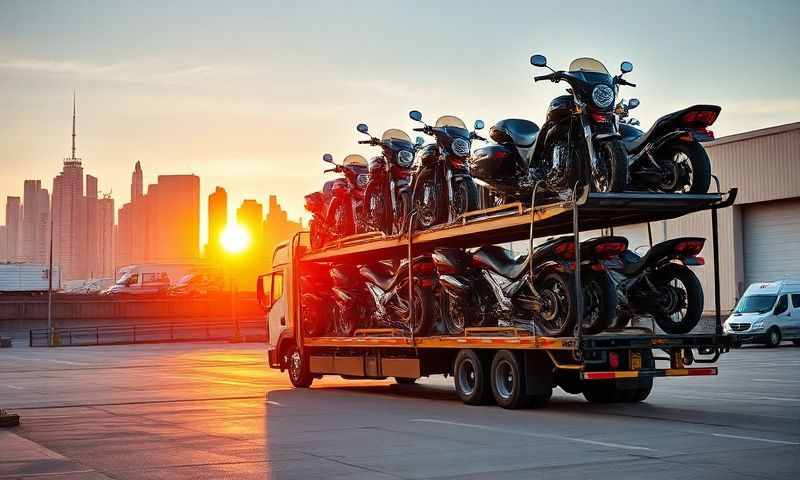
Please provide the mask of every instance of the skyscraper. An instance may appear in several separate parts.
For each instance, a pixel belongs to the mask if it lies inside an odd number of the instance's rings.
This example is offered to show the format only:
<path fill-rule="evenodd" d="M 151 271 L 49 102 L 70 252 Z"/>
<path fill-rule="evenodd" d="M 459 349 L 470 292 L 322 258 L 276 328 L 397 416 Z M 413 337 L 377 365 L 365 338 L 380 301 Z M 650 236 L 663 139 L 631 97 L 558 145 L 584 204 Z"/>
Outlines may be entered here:
<path fill-rule="evenodd" d="M 48 259 L 49 221 L 50 209 L 49 200 L 49 192 L 45 189 L 41 189 L 41 180 L 24 180 L 22 232 L 21 239 L 21 259 L 27 262 L 47 263 Z"/>
<path fill-rule="evenodd" d="M 141 199 L 143 195 L 143 172 L 139 161 L 137 161 L 134 170 L 132 174 L 131 189 L 131 202 Z"/>
<path fill-rule="evenodd" d="M 6 202 L 6 226 L 5 230 L 6 236 L 6 256 L 8 261 L 18 261 L 20 258 L 20 243 L 21 231 L 22 209 L 20 197 L 16 196 L 8 196 Z"/>
<path fill-rule="evenodd" d="M 298 232 L 302 229 L 302 221 L 294 222 L 289 220 L 287 212 L 280 207 L 276 195 L 270 195 L 268 210 L 263 226 L 263 248 L 267 260 L 267 264 L 271 264 L 272 253 L 277 244 L 290 239 Z"/>
<path fill-rule="evenodd" d="M 255 200 L 246 198 L 236 212 L 236 219 L 238 224 L 249 232 L 252 247 L 253 246 L 259 249 L 262 235 L 263 211 L 263 206 Z"/>
<path fill-rule="evenodd" d="M 213 193 L 208 196 L 208 236 L 205 254 L 207 258 L 216 258 L 220 253 L 220 237 L 228 221 L 228 215 L 227 194 L 224 188 L 218 186 Z"/>

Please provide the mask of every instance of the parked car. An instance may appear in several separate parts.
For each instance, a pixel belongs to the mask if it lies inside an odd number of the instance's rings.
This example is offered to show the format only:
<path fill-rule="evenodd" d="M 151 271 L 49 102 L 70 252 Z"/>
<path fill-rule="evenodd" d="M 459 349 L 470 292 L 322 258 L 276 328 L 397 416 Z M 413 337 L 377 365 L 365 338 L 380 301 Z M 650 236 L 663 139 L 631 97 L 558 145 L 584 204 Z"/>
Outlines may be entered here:
<path fill-rule="evenodd" d="M 202 273 L 198 272 L 185 275 L 172 286 L 169 289 L 169 294 L 174 296 L 197 297 L 219 292 L 223 290 L 224 278 L 220 275 L 216 275 L 209 273 Z"/>
<path fill-rule="evenodd" d="M 113 286 L 101 292 L 107 295 L 162 295 L 168 292 L 170 285 L 170 280 L 167 272 L 159 272 L 145 271 L 141 272 L 136 269 L 126 270 Z"/>
<path fill-rule="evenodd" d="M 724 331 L 729 334 L 737 335 L 743 343 L 761 343 L 770 347 L 774 347 L 784 340 L 792 340 L 795 345 L 800 345 L 800 280 L 781 280 L 781 281 L 750 284 L 731 315 L 724 324 Z"/>

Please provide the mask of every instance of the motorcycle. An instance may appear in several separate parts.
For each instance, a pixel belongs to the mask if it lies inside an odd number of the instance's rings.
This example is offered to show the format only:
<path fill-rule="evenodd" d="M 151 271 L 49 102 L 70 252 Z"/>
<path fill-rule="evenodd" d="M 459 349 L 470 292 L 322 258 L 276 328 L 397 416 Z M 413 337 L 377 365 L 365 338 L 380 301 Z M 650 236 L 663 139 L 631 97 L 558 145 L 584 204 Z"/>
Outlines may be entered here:
<path fill-rule="evenodd" d="M 370 136 L 366 123 L 357 125 L 357 131 L 370 137 L 369 140 L 362 140 L 357 143 L 382 147 L 382 155 L 373 157 L 369 161 L 369 181 L 364 192 L 364 212 L 368 225 L 374 230 L 381 231 L 388 235 L 402 232 L 411 202 L 411 169 L 413 165 L 415 149 L 424 142 L 419 136 L 415 145 L 403 130 L 394 129 L 386 130 L 380 139 Z"/>
<path fill-rule="evenodd" d="M 470 132 L 462 120 L 453 116 L 441 116 L 432 127 L 424 123 L 420 111 L 413 110 L 408 114 L 412 120 L 422 123 L 423 127 L 416 128 L 412 130 L 435 137 L 436 143 L 425 145 L 419 151 L 419 166 L 412 180 L 412 206 L 416 211 L 417 225 L 424 229 L 440 224 L 452 222 L 467 212 L 478 209 L 478 195 L 476 186 L 468 170 L 467 159 L 470 154 L 470 140 L 480 138 L 474 131 Z M 475 122 L 475 130 L 482 128 L 483 122 L 479 120 Z"/>
<path fill-rule="evenodd" d="M 639 99 L 632 99 L 626 103 L 620 101 L 615 110 L 619 119 L 619 128 L 629 159 L 630 185 L 632 189 L 677 193 L 706 194 L 709 188 L 711 179 L 711 167 L 709 158 L 701 143 L 714 140 L 714 133 L 707 128 L 715 122 L 722 108 L 714 105 L 697 105 L 665 115 L 658 119 L 648 131 L 644 132 L 638 128 L 639 122 L 634 119 L 624 121 L 630 111 L 640 104 Z"/>
<path fill-rule="evenodd" d="M 480 318 L 485 325 L 487 316 L 495 319 L 497 325 L 512 325 L 523 319 L 534 319 L 534 327 L 549 337 L 569 335 L 575 324 L 575 306 L 574 270 L 575 250 L 574 243 L 568 236 L 550 240 L 535 248 L 532 254 L 514 257 L 508 250 L 492 245 L 466 251 L 452 248 L 435 250 L 433 256 L 440 287 L 445 294 L 440 300 L 443 307 L 442 317 L 450 334 L 463 332 L 466 318 Z M 590 334 L 604 330 L 613 318 L 616 308 L 616 295 L 612 284 L 603 270 L 604 262 L 619 254 L 627 245 L 621 246 L 613 239 L 599 239 L 582 244 L 581 266 L 584 306 L 583 333 Z M 507 282 L 501 286 L 490 274 L 504 278 Z"/>
<path fill-rule="evenodd" d="M 324 336 L 332 327 L 334 300 L 331 292 L 333 285 L 332 280 L 329 274 L 330 264 L 326 263 L 309 263 L 304 265 L 300 275 L 301 319 L 304 335 L 308 337 Z"/>
<path fill-rule="evenodd" d="M 545 56 L 536 54 L 531 57 L 531 65 L 549 68 L 552 73 L 534 77 L 535 81 L 549 80 L 555 83 L 566 81 L 570 86 L 568 95 L 556 97 L 549 105 L 545 122 L 540 131 L 530 134 L 525 141 L 535 134 L 529 163 L 541 173 L 544 185 L 552 191 L 565 195 L 579 182 L 597 192 L 621 192 L 626 188 L 628 177 L 628 157 L 613 116 L 614 102 L 619 85 L 636 86 L 623 78 L 623 74 L 631 72 L 634 66 L 625 60 L 621 65 L 621 74 L 612 77 L 602 63 L 592 58 L 579 58 L 571 62 L 567 71 L 556 71 L 549 67 Z"/>
<path fill-rule="evenodd" d="M 431 295 L 433 265 L 430 256 L 419 256 L 412 259 L 411 264 L 406 260 L 401 262 L 397 269 L 393 269 L 388 262 L 378 262 L 361 266 L 358 270 L 370 298 L 367 303 L 374 306 L 371 323 L 409 330 L 415 337 L 425 335 L 431 327 L 433 314 Z M 411 268 L 413 302 L 409 302 L 409 268 Z M 408 320 L 413 307 L 413 324 L 409 325 Z"/>
<path fill-rule="evenodd" d="M 331 267 L 329 274 L 333 284 L 331 291 L 333 295 L 334 303 L 332 315 L 332 328 L 336 335 L 350 337 L 360 328 L 367 328 L 371 326 L 372 313 L 375 307 L 361 277 L 357 266 L 350 264 L 341 264 Z"/>
<path fill-rule="evenodd" d="M 363 207 L 364 191 L 369 181 L 368 167 L 366 159 L 362 155 L 353 154 L 346 156 L 341 165 L 335 164 L 333 158 L 330 154 L 324 154 L 323 160 L 335 166 L 324 171 L 327 172 L 344 173 L 344 182 L 335 182 L 331 189 L 331 200 L 328 206 L 325 218 L 325 225 L 331 234 L 329 239 L 334 238 L 340 238 L 357 233 L 362 233 L 369 230 L 363 219 Z"/>
<path fill-rule="evenodd" d="M 654 245 L 643 257 L 628 249 L 620 256 L 621 264 L 608 270 L 618 293 L 618 320 L 612 328 L 622 329 L 635 314 L 650 314 L 656 323 L 666 334 L 684 334 L 690 332 L 698 323 L 702 314 L 704 302 L 702 286 L 699 280 L 689 267 L 705 264 L 703 258 L 698 256 L 704 245 L 705 239 L 696 237 L 684 237 L 665 241 Z"/>
<path fill-rule="evenodd" d="M 346 180 L 343 178 L 338 178 L 324 183 L 322 190 L 309 194 L 304 197 L 306 210 L 310 212 L 312 216 L 309 222 L 310 240 L 312 249 L 316 250 L 322 248 L 332 236 L 332 231 L 328 226 L 326 222 L 326 216 L 332 197 L 332 191 L 335 185 L 339 184 L 339 188 L 346 188 Z"/>

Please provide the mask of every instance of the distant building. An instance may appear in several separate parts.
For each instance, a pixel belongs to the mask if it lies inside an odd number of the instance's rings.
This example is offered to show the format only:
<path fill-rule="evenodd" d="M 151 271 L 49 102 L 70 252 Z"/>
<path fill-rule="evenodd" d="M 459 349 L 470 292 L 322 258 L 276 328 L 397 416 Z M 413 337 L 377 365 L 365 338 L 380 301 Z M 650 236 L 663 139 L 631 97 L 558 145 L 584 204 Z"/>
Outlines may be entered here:
<path fill-rule="evenodd" d="M 168 263 L 193 262 L 199 258 L 200 233 L 199 224 L 200 217 L 199 178 L 195 175 L 159 175 L 156 184 L 148 185 L 146 194 L 139 195 L 141 189 L 138 185 L 142 178 L 142 167 L 137 161 L 132 177 L 132 200 L 120 208 L 118 216 L 116 267 L 139 263 Z"/>
<path fill-rule="evenodd" d="M 132 174 L 131 189 L 131 202 L 134 202 L 142 198 L 143 194 L 143 172 L 139 161 L 137 161 L 135 165 L 134 170 Z"/>
<path fill-rule="evenodd" d="M 0 225 L 0 263 L 7 261 L 7 246 L 6 229 L 6 225 Z"/>
<path fill-rule="evenodd" d="M 222 233 L 228 222 L 228 202 L 227 193 L 224 188 L 218 186 L 213 193 L 208 196 L 208 237 L 204 255 L 208 258 L 215 258 L 221 253 L 220 238 Z"/>
<path fill-rule="evenodd" d="M 271 265 L 272 253 L 277 244 L 291 238 L 302 229 L 302 221 L 294 222 L 289 220 L 287 212 L 280 207 L 276 195 L 269 195 L 269 207 L 263 226 L 264 249 L 268 265 Z"/>
<path fill-rule="evenodd" d="M 49 234 L 50 200 L 49 192 L 41 187 L 41 180 L 25 180 L 24 184 L 21 247 L 21 257 L 23 261 L 43 264 L 48 262 L 49 256 Z"/>
<path fill-rule="evenodd" d="M 263 206 L 255 200 L 251 199 L 245 199 L 237 210 L 236 215 L 237 223 L 248 231 L 252 245 L 257 246 L 261 244 L 263 215 Z"/>
<path fill-rule="evenodd" d="M 6 208 L 5 212 L 6 224 L 5 232 L 6 242 L 6 261 L 18 261 L 20 258 L 20 251 L 19 246 L 21 233 L 22 215 L 23 215 L 20 197 L 16 196 L 8 196 L 6 202 Z"/>

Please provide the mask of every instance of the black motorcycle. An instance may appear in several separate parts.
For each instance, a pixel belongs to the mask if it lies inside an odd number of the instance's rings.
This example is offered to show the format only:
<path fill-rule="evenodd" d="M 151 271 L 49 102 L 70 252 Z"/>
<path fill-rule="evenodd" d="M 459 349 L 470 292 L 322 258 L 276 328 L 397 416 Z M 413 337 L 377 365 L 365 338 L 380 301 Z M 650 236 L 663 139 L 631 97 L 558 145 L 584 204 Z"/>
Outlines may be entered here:
<path fill-rule="evenodd" d="M 413 259 L 410 266 L 408 261 L 402 261 L 397 269 L 393 269 L 389 262 L 377 262 L 367 265 L 362 265 L 358 270 L 362 280 L 370 297 L 366 302 L 370 305 L 374 305 L 371 324 L 399 328 L 410 331 L 415 337 L 425 335 L 430 329 L 432 323 L 432 284 L 433 264 L 429 256 L 418 256 Z M 412 285 L 411 289 L 413 301 L 409 302 L 409 268 L 411 268 Z M 408 320 L 413 307 L 413 324 L 409 325 Z"/>
<path fill-rule="evenodd" d="M 332 329 L 334 301 L 332 293 L 333 283 L 329 274 L 330 264 L 326 263 L 309 263 L 303 265 L 300 276 L 301 319 L 304 335 L 308 337 L 324 336 Z"/>
<path fill-rule="evenodd" d="M 351 264 L 340 264 L 332 267 L 329 272 L 333 285 L 331 289 L 334 301 L 332 312 L 332 329 L 337 336 L 351 337 L 357 329 L 371 327 L 372 314 L 375 310 L 375 306 L 357 267 Z"/>
<path fill-rule="evenodd" d="M 369 181 L 368 167 L 366 159 L 362 155 L 353 154 L 346 156 L 341 165 L 335 164 L 333 158 L 330 154 L 324 154 L 323 160 L 334 165 L 331 169 L 325 170 L 325 172 L 335 172 L 344 174 L 345 182 L 336 182 L 332 185 L 331 194 L 331 200 L 328 206 L 325 218 L 325 224 L 332 238 L 340 238 L 357 233 L 362 233 L 368 231 L 368 227 L 364 221 L 363 208 L 364 191 Z"/>
<path fill-rule="evenodd" d="M 347 180 L 343 178 L 339 178 L 324 183 L 322 190 L 309 194 L 304 197 L 305 203 L 305 207 L 312 215 L 309 225 L 311 248 L 316 250 L 323 247 L 333 236 L 333 232 L 326 222 L 326 217 L 332 197 L 332 191 L 336 185 L 339 189 L 347 187 Z"/>
<path fill-rule="evenodd" d="M 423 123 L 424 126 L 413 130 L 435 137 L 436 143 L 423 146 L 418 152 L 419 166 L 413 178 L 412 197 L 412 206 L 416 211 L 416 224 L 422 228 L 429 228 L 435 225 L 449 223 L 460 217 L 465 213 L 478 208 L 478 195 L 476 186 L 468 170 L 467 160 L 470 154 L 470 140 L 478 137 L 474 132 L 470 132 L 462 120 L 453 116 L 441 116 L 432 127 L 422 122 L 422 113 L 413 109 L 409 115 L 411 119 Z M 476 127 L 483 125 L 483 121 L 476 121 Z"/>
<path fill-rule="evenodd" d="M 372 157 L 369 161 L 369 181 L 364 192 L 364 210 L 366 221 L 373 230 L 381 231 L 388 235 L 401 232 L 410 209 L 411 199 L 411 176 L 415 149 L 423 143 L 419 136 L 415 145 L 403 130 L 391 129 L 385 131 L 380 139 L 370 136 L 369 140 L 362 140 L 357 143 L 381 147 L 383 155 Z M 362 123 L 357 125 L 357 131 L 369 136 L 368 126 Z"/>
<path fill-rule="evenodd" d="M 552 73 L 534 77 L 534 81 L 549 80 L 555 83 L 565 81 L 570 85 L 569 95 L 557 96 L 549 105 L 545 122 L 540 131 L 529 134 L 535 136 L 529 164 L 540 172 L 545 186 L 554 192 L 567 193 L 578 183 L 590 186 L 595 192 L 620 192 L 625 189 L 628 178 L 628 158 L 613 113 L 618 85 L 636 86 L 623 79 L 622 75 L 631 71 L 633 67 L 630 62 L 622 62 L 620 75 L 612 77 L 602 63 L 592 58 L 579 58 L 572 62 L 567 71 L 556 71 L 551 69 Z M 533 66 L 550 68 L 544 55 L 532 55 L 531 62 Z"/>
<path fill-rule="evenodd" d="M 648 131 L 644 132 L 637 127 L 639 122 L 633 119 L 625 121 L 630 111 L 639 105 L 638 99 L 631 99 L 628 103 L 620 102 L 615 109 L 619 120 L 619 128 L 626 150 L 629 156 L 630 189 L 674 193 L 684 193 L 701 194 L 707 193 L 711 179 L 711 166 L 709 158 L 701 142 L 714 140 L 714 133 L 707 129 L 715 122 L 722 108 L 714 105 L 697 105 L 665 115 L 659 118 Z"/>
<path fill-rule="evenodd" d="M 624 328 L 630 319 L 639 314 L 651 315 L 658 326 L 667 334 L 684 334 L 690 332 L 698 323 L 702 315 L 704 300 L 702 286 L 698 278 L 688 267 L 704 264 L 704 260 L 698 256 L 704 245 L 705 238 L 683 237 L 662 242 L 654 245 L 643 257 L 627 249 L 619 258 L 623 261 L 618 267 L 609 269 L 610 277 L 616 286 L 618 294 L 618 319 L 612 328 L 619 329 Z"/>

